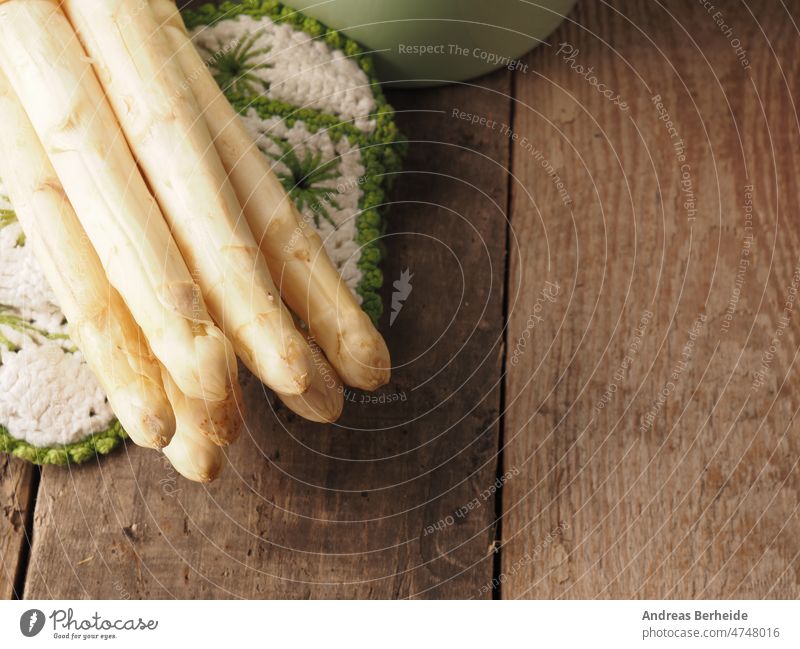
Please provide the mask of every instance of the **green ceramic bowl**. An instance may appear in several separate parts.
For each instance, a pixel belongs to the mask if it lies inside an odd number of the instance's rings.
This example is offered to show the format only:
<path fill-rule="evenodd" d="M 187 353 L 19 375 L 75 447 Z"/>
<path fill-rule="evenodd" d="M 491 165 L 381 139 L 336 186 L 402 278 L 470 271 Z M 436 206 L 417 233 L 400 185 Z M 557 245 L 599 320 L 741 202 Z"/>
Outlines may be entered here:
<path fill-rule="evenodd" d="M 286 4 L 315 18 L 373 50 L 379 77 L 385 82 L 404 81 L 407 85 L 426 86 L 468 79 L 502 67 L 526 71 L 525 64 L 518 59 L 540 43 L 557 27 L 577 0 L 493 0 L 284 0 Z"/>

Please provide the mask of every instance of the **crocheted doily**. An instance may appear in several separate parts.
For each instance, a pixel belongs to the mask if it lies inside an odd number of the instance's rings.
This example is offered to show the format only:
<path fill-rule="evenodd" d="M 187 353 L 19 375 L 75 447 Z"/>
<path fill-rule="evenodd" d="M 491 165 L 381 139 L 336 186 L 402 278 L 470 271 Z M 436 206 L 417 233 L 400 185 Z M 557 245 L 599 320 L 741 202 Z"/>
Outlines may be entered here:
<path fill-rule="evenodd" d="M 183 12 L 194 41 L 224 92 L 231 100 L 305 218 L 318 229 L 331 258 L 365 310 L 376 322 L 383 311 L 378 292 L 384 280 L 378 266 L 383 254 L 378 239 L 383 230 L 378 207 L 383 204 L 387 184 L 399 166 L 402 146 L 392 113 L 375 80 L 371 61 L 357 44 L 300 13 L 268 0 L 247 0 L 241 4 L 226 3 Z M 111 451 L 125 436 L 94 377 L 69 338 L 65 320 L 26 240 L 0 182 L 0 450 L 41 465 L 80 462 Z"/>

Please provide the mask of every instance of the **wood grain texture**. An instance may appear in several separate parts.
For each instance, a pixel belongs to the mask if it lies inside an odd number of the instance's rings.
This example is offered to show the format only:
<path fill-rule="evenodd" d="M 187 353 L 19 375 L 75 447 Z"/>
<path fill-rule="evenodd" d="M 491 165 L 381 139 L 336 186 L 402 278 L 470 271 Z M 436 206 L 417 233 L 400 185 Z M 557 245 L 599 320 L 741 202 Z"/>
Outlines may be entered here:
<path fill-rule="evenodd" d="M 31 465 L 20 460 L 4 455 L 0 455 L 0 599 L 9 599 L 13 597 L 20 597 L 21 593 L 15 591 L 20 572 L 23 568 L 29 542 L 27 526 L 32 512 L 33 484 L 33 476 L 36 469 Z"/>
<path fill-rule="evenodd" d="M 796 598 L 800 593 L 798 486 L 798 321 L 797 304 L 784 308 L 797 290 L 799 196 L 797 179 L 800 138 L 796 110 L 800 35 L 780 2 L 718 3 L 724 27 L 697 2 L 582 2 L 565 25 L 526 60 L 534 72 L 516 77 L 515 131 L 537 145 L 567 188 L 572 203 L 565 205 L 551 175 L 523 145 L 513 147 L 512 232 L 520 248 L 511 252 L 505 466 L 521 473 L 509 481 L 503 495 L 501 594 L 508 598 Z M 630 106 L 622 111 L 585 76 L 589 65 L 596 80 Z M 557 298 L 536 303 L 547 281 L 559 284 Z M 527 328 L 530 341 L 520 352 L 516 342 Z"/>
<path fill-rule="evenodd" d="M 507 142 L 450 115 L 455 106 L 507 123 L 510 119 L 509 74 L 502 72 L 482 80 L 482 87 L 455 87 L 427 91 L 391 93 L 402 130 L 415 140 L 397 184 L 386 243 L 390 253 L 385 267 L 385 304 L 391 304 L 391 283 L 409 268 L 413 288 L 393 326 L 388 328 L 388 305 L 384 327 L 396 367 L 391 384 L 373 398 L 350 392 L 341 426 L 307 424 L 274 403 L 252 379 L 244 387 L 251 412 L 249 431 L 230 449 L 229 465 L 219 481 L 206 488 L 180 479 L 156 454 L 129 446 L 98 464 L 71 470 L 45 468 L 41 479 L 26 594 L 30 598 L 167 598 L 490 597 L 494 531 L 494 498 L 481 496 L 495 481 L 501 370 Z M 453 514 L 477 498 L 481 502 L 458 517 Z"/>

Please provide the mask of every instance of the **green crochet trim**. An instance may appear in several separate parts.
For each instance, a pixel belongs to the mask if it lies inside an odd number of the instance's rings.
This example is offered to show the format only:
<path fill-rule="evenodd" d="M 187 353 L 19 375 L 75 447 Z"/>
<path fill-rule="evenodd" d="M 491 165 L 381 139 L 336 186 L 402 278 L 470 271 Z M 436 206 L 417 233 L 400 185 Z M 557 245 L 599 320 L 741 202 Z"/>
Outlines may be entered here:
<path fill-rule="evenodd" d="M 106 455 L 119 445 L 128 436 L 116 419 L 109 429 L 94 434 L 78 442 L 56 447 L 36 447 L 25 441 L 14 438 L 8 432 L 6 428 L 0 425 L 0 451 L 38 465 L 62 465 L 82 463 L 99 455 Z"/>
<path fill-rule="evenodd" d="M 357 264 L 363 276 L 356 289 L 362 300 L 362 308 L 377 325 L 383 311 L 383 304 L 379 293 L 384 281 L 380 265 L 385 253 L 379 239 L 386 230 L 380 212 L 387 203 L 386 195 L 396 174 L 400 169 L 407 144 L 394 121 L 394 111 L 387 102 L 376 77 L 372 60 L 356 42 L 312 19 L 274 0 L 244 0 L 240 3 L 225 1 L 217 5 L 207 4 L 193 10 L 183 10 L 183 16 L 188 29 L 212 25 L 244 14 L 257 18 L 266 17 L 277 23 L 286 23 L 335 49 L 339 49 L 356 62 L 369 79 L 377 108 L 369 118 L 375 121 L 376 127 L 371 133 L 366 133 L 335 116 L 311 108 L 299 108 L 282 101 L 270 99 L 260 94 L 240 91 L 240 84 L 229 84 L 224 92 L 239 113 L 244 114 L 251 108 L 263 119 L 278 115 L 290 128 L 298 121 L 302 121 L 312 133 L 323 129 L 335 142 L 344 137 L 361 148 L 362 160 L 368 173 L 361 185 L 362 195 L 359 213 L 356 218 L 357 242 L 363 251 Z"/>

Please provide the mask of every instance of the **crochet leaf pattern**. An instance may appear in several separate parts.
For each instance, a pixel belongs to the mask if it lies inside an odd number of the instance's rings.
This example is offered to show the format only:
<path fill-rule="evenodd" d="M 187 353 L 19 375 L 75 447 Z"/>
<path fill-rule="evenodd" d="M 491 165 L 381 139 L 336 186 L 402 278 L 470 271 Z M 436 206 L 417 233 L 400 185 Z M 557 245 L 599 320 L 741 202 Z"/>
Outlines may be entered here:
<path fill-rule="evenodd" d="M 39 343 L 42 337 L 48 340 L 69 340 L 69 335 L 49 332 L 34 325 L 28 320 L 19 315 L 13 308 L 5 305 L 0 305 L 0 344 L 4 346 L 10 351 L 14 352 L 19 351 L 20 347 L 3 334 L 3 329 L 8 328 L 12 330 L 25 335 L 30 338 L 32 342 Z M 73 347 L 67 351 L 77 351 L 77 348 Z"/>
<path fill-rule="evenodd" d="M 8 226 L 17 221 L 16 215 L 13 210 L 5 209 L 0 209 L 0 228 Z"/>
<path fill-rule="evenodd" d="M 5 209 L 0 209 L 0 229 L 1 229 L 17 222 L 17 218 L 15 213 L 13 210 Z M 25 237 L 24 233 L 20 233 L 17 239 L 16 243 L 16 247 L 25 246 Z M 8 203 L 8 198 L 4 196 L 0 196 L 3 199 Z"/>
<path fill-rule="evenodd" d="M 277 175 L 301 212 L 308 207 L 313 215 L 315 226 L 319 227 L 320 215 L 336 229 L 337 225 L 327 210 L 327 205 L 341 209 L 335 198 L 335 189 L 320 184 L 338 177 L 337 160 L 333 159 L 321 164 L 322 153 L 318 151 L 312 154 L 310 150 L 305 151 L 301 160 L 289 142 L 276 137 L 270 137 L 281 150 L 281 154 L 268 154 L 274 159 L 287 167 L 289 172 L 278 172 Z"/>
<path fill-rule="evenodd" d="M 207 62 L 217 83 L 224 92 L 230 92 L 238 94 L 256 94 L 269 89 L 269 83 L 260 78 L 256 73 L 259 70 L 267 69 L 273 66 L 260 59 L 270 51 L 271 47 L 255 48 L 256 42 L 262 35 L 264 31 L 259 31 L 238 41 L 234 41 L 226 47 L 216 52 L 210 53 Z"/>

